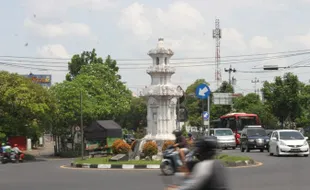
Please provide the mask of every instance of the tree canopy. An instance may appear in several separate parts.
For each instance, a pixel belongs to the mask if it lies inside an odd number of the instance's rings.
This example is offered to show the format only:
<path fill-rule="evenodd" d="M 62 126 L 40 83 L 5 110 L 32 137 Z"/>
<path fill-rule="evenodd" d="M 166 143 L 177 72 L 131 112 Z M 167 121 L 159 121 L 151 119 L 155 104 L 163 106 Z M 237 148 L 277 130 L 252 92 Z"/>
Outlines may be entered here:
<path fill-rule="evenodd" d="M 58 128 L 66 130 L 68 128 L 76 126 L 80 126 L 80 121 L 79 117 L 81 113 L 80 104 L 80 99 L 82 96 L 82 112 L 85 125 L 90 124 L 91 121 L 99 119 L 103 120 L 106 119 L 115 119 L 120 115 L 124 114 L 130 109 L 131 97 L 131 93 L 120 79 L 118 73 L 118 69 L 116 65 L 116 61 L 112 60 L 110 56 L 107 57 L 105 61 L 96 55 L 95 50 L 91 52 L 84 52 L 80 55 L 74 55 L 70 62 L 68 63 L 70 71 L 67 77 L 68 80 L 55 85 L 51 88 L 51 91 L 57 100 L 59 111 L 57 123 Z"/>
<path fill-rule="evenodd" d="M 54 113 L 56 107 L 56 103 L 54 98 L 49 93 L 47 89 L 43 87 L 38 84 L 34 83 L 29 79 L 20 75 L 3 71 L 1 71 L 0 76 L 0 132 L 9 136 L 16 135 L 21 135 L 30 137 L 38 135 L 42 133 L 49 124 L 52 118 L 51 117 Z"/>

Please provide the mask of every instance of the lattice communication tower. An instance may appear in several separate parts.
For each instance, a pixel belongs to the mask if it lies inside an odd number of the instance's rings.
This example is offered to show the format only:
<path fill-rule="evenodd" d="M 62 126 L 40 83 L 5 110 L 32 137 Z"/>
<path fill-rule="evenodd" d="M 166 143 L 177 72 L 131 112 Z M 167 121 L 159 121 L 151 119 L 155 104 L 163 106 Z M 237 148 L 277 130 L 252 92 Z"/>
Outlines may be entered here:
<path fill-rule="evenodd" d="M 215 47 L 216 45 L 215 54 L 215 78 L 217 86 L 217 88 L 218 88 L 222 80 L 220 65 L 220 42 L 221 36 L 220 21 L 221 20 L 217 19 L 215 21 L 215 29 L 213 29 L 213 39 L 215 39 Z"/>

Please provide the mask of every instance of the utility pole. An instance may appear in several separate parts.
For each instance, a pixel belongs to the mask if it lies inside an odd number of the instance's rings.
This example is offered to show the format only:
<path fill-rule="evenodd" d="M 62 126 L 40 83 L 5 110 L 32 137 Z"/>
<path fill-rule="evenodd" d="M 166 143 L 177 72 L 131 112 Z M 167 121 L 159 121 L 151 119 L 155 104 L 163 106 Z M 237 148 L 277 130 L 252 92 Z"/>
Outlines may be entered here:
<path fill-rule="evenodd" d="M 80 125 L 81 135 L 81 157 L 83 161 L 84 158 L 84 133 L 83 120 L 83 116 L 82 101 L 83 101 L 82 96 L 82 91 L 80 91 L 80 123 L 81 127 Z"/>
<path fill-rule="evenodd" d="M 258 80 L 256 76 L 255 79 L 251 81 L 251 82 L 255 84 L 254 89 L 255 87 L 255 93 L 256 95 L 258 91 L 257 88 L 257 83 L 259 83 L 259 78 Z"/>
<path fill-rule="evenodd" d="M 235 68 L 232 68 L 231 64 L 229 69 L 224 68 L 226 69 L 224 69 L 226 73 L 227 71 L 229 74 L 229 84 L 232 85 L 232 81 L 231 74 L 233 71 L 235 74 L 236 70 Z"/>

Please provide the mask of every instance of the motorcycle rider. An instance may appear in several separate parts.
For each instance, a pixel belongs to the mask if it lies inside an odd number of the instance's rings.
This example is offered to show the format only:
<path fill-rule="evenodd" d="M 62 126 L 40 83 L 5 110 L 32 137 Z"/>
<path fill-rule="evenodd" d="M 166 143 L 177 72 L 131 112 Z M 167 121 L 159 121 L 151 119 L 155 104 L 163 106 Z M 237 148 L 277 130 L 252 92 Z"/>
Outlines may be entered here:
<path fill-rule="evenodd" d="M 212 190 L 228 190 L 229 188 L 227 182 L 226 174 L 224 166 L 218 160 L 214 160 L 214 156 L 216 155 L 216 151 L 217 143 L 216 137 L 209 136 L 199 140 L 195 143 L 196 151 L 196 155 L 199 160 L 195 165 L 192 172 L 188 178 L 184 183 L 179 186 L 171 186 L 167 189 L 180 190 L 201 190 L 205 189 Z"/>
<path fill-rule="evenodd" d="M 173 133 L 175 135 L 176 139 L 175 144 L 173 146 L 176 148 L 178 148 L 178 151 L 180 155 L 181 160 L 184 166 L 185 160 L 185 155 L 190 152 L 189 151 L 187 144 L 186 138 L 183 136 L 181 131 L 179 130 L 174 130 Z"/>
<path fill-rule="evenodd" d="M 12 147 L 12 152 L 18 156 L 18 159 L 22 158 L 21 157 L 22 151 L 18 148 L 18 144 L 14 144 L 13 149 Z"/>

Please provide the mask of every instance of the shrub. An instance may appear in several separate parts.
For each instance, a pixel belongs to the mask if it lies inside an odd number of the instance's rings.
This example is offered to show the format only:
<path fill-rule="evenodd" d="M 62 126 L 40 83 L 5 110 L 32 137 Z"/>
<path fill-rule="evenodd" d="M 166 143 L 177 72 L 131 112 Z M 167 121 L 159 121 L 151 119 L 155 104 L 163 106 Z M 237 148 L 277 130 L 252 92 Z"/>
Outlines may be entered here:
<path fill-rule="evenodd" d="M 136 145 L 137 141 L 135 139 L 131 144 L 131 149 L 133 152 Z"/>
<path fill-rule="evenodd" d="M 171 140 L 167 140 L 166 142 L 165 140 L 162 148 L 162 151 L 165 151 L 166 150 L 168 146 L 176 144 L 175 143 L 175 142 Z"/>
<path fill-rule="evenodd" d="M 143 152 L 145 156 L 150 156 L 148 157 L 152 158 L 152 156 L 157 154 L 158 152 L 158 148 L 156 142 L 150 141 L 148 142 L 146 142 L 143 147 L 142 152 Z"/>
<path fill-rule="evenodd" d="M 113 154 L 126 154 L 130 151 L 131 147 L 121 139 L 117 139 L 117 141 L 116 139 L 112 145 L 112 150 Z"/>

